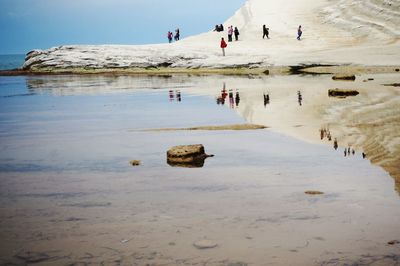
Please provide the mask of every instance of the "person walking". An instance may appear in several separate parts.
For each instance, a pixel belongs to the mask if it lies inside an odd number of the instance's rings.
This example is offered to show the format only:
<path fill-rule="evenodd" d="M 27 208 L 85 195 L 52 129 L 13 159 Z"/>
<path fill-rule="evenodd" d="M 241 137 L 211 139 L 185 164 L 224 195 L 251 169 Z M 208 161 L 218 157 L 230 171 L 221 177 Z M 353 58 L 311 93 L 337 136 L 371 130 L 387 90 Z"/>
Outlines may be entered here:
<path fill-rule="evenodd" d="M 228 42 L 231 42 L 232 40 L 233 30 L 233 26 L 232 25 L 228 27 Z"/>
<path fill-rule="evenodd" d="M 302 33 L 302 27 L 300 24 L 297 31 L 298 33 L 297 40 L 300 40 Z"/>
<path fill-rule="evenodd" d="M 221 38 L 221 41 L 220 46 L 222 49 L 223 56 L 225 56 L 225 49 L 227 46 L 226 42 L 225 42 L 224 38 Z"/>
<path fill-rule="evenodd" d="M 180 31 L 178 27 L 175 31 L 175 36 L 174 37 L 175 41 L 179 41 L 180 37 Z"/>
<path fill-rule="evenodd" d="M 266 27 L 266 25 L 263 25 L 263 40 L 266 36 L 267 38 L 268 40 L 269 38 L 269 28 Z"/>
<path fill-rule="evenodd" d="M 235 37 L 235 41 L 238 41 L 239 31 L 237 27 L 235 27 L 234 32 Z"/>
<path fill-rule="evenodd" d="M 169 43 L 173 42 L 172 41 L 172 37 L 173 35 L 171 31 L 170 32 L 169 30 L 167 35 Z"/>

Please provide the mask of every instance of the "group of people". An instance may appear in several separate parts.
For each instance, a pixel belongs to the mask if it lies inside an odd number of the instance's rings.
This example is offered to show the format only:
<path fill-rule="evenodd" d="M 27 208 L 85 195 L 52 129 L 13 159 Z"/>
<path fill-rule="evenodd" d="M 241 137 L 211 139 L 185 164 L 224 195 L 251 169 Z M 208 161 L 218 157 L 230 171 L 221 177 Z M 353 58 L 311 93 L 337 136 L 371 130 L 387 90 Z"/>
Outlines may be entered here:
<path fill-rule="evenodd" d="M 217 25 L 219 24 L 215 25 L 215 27 L 214 31 L 220 32 L 225 30 L 224 29 L 223 24 Z"/>
<path fill-rule="evenodd" d="M 238 29 L 236 26 L 233 30 L 233 26 L 232 25 L 228 27 L 228 42 L 232 42 L 233 38 L 232 39 L 233 34 L 235 37 L 235 41 L 238 41 L 239 34 L 240 34 Z M 220 47 L 222 48 L 223 56 L 225 56 L 225 48 L 227 47 L 227 43 L 226 43 L 224 38 L 221 38 L 221 40 Z M 222 28 L 223 30 L 223 27 L 221 23 Z"/>
<path fill-rule="evenodd" d="M 178 41 L 180 38 L 180 31 L 178 27 L 175 31 L 175 35 L 170 31 L 168 31 L 167 36 L 169 43 L 172 43 L 173 37 L 175 41 Z"/>
<path fill-rule="evenodd" d="M 228 42 L 231 42 L 232 40 L 232 36 L 234 33 L 235 37 L 235 40 L 238 41 L 239 31 L 237 28 L 233 29 L 233 26 L 229 26 L 228 29 Z M 225 48 L 227 47 L 227 43 L 226 43 L 224 38 L 222 37 L 221 39 L 220 46 L 222 50 L 223 56 L 225 56 Z M 268 40 L 269 38 L 269 28 L 266 27 L 266 25 L 263 25 L 263 38 L 264 40 L 266 36 Z M 297 30 L 297 40 L 301 41 L 302 31 L 302 27 L 300 24 Z M 220 26 L 216 25 L 216 29 L 213 31 L 220 31 L 221 27 L 223 32 L 223 25 L 221 24 Z"/>

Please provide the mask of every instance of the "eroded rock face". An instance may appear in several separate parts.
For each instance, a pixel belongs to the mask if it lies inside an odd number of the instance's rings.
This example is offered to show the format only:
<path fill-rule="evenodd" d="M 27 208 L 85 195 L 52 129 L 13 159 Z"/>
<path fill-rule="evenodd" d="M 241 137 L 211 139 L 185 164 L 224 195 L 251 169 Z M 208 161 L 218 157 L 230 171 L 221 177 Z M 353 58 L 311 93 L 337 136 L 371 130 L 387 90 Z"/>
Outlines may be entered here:
<path fill-rule="evenodd" d="M 331 89 L 328 91 L 328 95 L 331 97 L 340 97 L 355 96 L 359 94 L 359 92 L 355 90 L 337 89 L 337 88 L 335 89 Z"/>
<path fill-rule="evenodd" d="M 172 166 L 185 167 L 201 167 L 204 165 L 204 161 L 207 157 L 211 157 L 214 155 L 206 155 L 204 147 L 202 144 L 196 144 L 194 145 L 187 145 L 175 146 L 171 148 L 167 151 L 167 163 Z"/>
<path fill-rule="evenodd" d="M 331 78 L 334 80 L 350 80 L 354 81 L 356 79 L 355 75 L 337 74 L 339 75 L 335 75 Z"/>

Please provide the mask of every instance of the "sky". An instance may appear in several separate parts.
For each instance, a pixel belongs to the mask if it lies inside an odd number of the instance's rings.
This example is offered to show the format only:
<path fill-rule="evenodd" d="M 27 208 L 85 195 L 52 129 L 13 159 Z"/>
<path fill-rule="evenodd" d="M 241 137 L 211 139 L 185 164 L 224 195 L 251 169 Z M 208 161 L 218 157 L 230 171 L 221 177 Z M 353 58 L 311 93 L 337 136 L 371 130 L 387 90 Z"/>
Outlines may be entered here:
<path fill-rule="evenodd" d="M 213 29 L 216 24 L 222 23 L 244 4 L 246 0 L 112 0 L 0 0 L 0 54 L 24 54 L 33 49 L 45 49 L 55 46 L 73 44 L 137 44 L 160 43 L 167 41 L 166 34 L 169 30 L 174 31 L 178 26 L 182 37 L 198 34 Z"/>

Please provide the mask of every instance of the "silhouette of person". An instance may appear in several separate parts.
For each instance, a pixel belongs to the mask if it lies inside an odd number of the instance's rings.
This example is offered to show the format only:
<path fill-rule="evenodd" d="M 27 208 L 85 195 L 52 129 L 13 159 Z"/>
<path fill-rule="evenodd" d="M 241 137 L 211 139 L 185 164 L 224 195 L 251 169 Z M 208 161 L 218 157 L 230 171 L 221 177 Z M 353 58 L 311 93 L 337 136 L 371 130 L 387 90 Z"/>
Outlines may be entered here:
<path fill-rule="evenodd" d="M 174 101 L 174 94 L 172 90 L 169 90 L 169 99 L 170 101 Z"/>
<path fill-rule="evenodd" d="M 298 96 L 298 102 L 301 107 L 302 105 L 302 95 L 300 91 L 297 92 Z"/>
<path fill-rule="evenodd" d="M 266 107 L 266 105 L 270 103 L 270 101 L 269 94 L 265 94 L 264 92 L 263 97 L 264 103 L 264 107 Z"/>
<path fill-rule="evenodd" d="M 169 30 L 167 35 L 169 43 L 173 42 L 172 41 L 172 37 L 173 35 L 171 31 L 170 32 Z"/>
<path fill-rule="evenodd" d="M 268 40 L 269 38 L 269 28 L 266 27 L 266 25 L 263 25 L 263 40 L 266 36 L 267 38 Z"/>
<path fill-rule="evenodd" d="M 302 33 L 302 27 L 303 26 L 299 25 L 297 32 L 298 33 L 297 40 L 300 40 Z"/>
<path fill-rule="evenodd" d="M 234 99 L 232 90 L 230 90 L 229 93 L 229 98 L 230 108 L 232 108 L 233 110 L 234 106 Z"/>
<path fill-rule="evenodd" d="M 239 92 L 236 92 L 235 99 L 236 107 L 238 107 L 240 100 Z"/>
<path fill-rule="evenodd" d="M 334 148 L 336 151 L 338 147 L 338 143 L 336 138 L 335 137 L 334 144 Z"/>
<path fill-rule="evenodd" d="M 238 41 L 239 31 L 237 27 L 235 27 L 234 32 L 235 37 L 235 41 Z"/>
<path fill-rule="evenodd" d="M 176 98 L 178 102 L 181 102 L 181 93 L 178 89 L 176 92 Z"/>
<path fill-rule="evenodd" d="M 175 31 L 175 36 L 174 37 L 175 41 L 179 41 L 180 37 L 180 31 L 178 27 Z"/>

